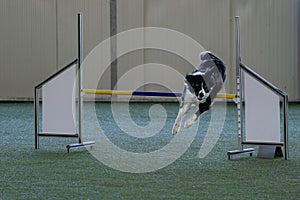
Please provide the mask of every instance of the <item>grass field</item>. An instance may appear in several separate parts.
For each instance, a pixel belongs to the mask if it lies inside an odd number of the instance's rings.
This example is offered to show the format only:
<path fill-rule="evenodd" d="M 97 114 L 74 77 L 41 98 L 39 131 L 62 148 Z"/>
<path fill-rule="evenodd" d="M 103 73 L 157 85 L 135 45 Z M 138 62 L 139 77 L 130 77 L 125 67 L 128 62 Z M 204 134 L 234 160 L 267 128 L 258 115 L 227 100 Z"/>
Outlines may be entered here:
<path fill-rule="evenodd" d="M 235 106 L 228 104 L 225 125 L 218 141 L 211 152 L 203 159 L 198 158 L 198 152 L 204 137 L 202 133 L 207 129 L 207 119 L 209 119 L 209 113 L 202 116 L 199 123 L 201 127 L 189 149 L 176 161 L 168 166 L 154 172 L 137 174 L 131 173 L 126 173 L 109 168 L 97 160 L 86 149 L 77 149 L 68 154 L 65 149 L 66 144 L 78 142 L 74 139 L 56 138 L 41 138 L 40 149 L 34 150 L 33 103 L 0 103 L 0 199 L 134 199 L 300 199 L 300 104 L 289 104 L 289 142 L 290 158 L 287 162 L 283 158 L 269 159 L 261 159 L 256 157 L 256 153 L 252 158 L 244 155 L 232 160 L 227 160 L 226 152 L 237 148 L 236 123 L 236 113 Z M 117 127 L 112 124 L 109 104 L 99 103 L 96 107 L 100 122 L 106 127 L 109 139 L 121 147 L 134 151 L 151 151 L 164 145 L 173 137 L 170 132 L 172 125 L 177 113 L 178 104 L 172 103 L 161 104 L 166 108 L 168 116 L 167 124 L 159 134 L 153 137 L 148 144 L 141 139 L 132 140 L 124 134 L 119 133 Z M 141 125 L 145 125 L 148 119 L 145 114 L 151 105 L 147 103 L 132 103 L 129 109 L 135 122 Z"/>

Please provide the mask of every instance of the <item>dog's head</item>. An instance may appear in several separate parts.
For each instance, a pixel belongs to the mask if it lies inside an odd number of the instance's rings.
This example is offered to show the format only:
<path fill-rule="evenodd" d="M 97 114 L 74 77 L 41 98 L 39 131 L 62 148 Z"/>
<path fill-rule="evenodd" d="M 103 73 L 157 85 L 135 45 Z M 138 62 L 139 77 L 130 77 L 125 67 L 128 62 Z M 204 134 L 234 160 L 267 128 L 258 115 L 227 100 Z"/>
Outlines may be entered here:
<path fill-rule="evenodd" d="M 205 74 L 202 73 L 198 71 L 195 72 L 186 76 L 186 81 L 191 91 L 194 91 L 195 96 L 196 96 L 200 103 L 204 103 L 210 95 L 211 90 L 212 88 L 206 83 L 205 79 Z"/>

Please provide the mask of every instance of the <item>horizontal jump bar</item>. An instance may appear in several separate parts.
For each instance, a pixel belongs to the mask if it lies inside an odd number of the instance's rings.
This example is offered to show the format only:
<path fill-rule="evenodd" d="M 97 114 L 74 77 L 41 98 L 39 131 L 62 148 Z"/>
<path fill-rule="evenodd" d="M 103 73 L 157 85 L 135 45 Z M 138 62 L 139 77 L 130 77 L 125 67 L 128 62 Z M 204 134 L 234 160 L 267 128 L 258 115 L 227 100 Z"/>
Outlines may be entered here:
<path fill-rule="evenodd" d="M 153 96 L 172 97 L 181 97 L 182 95 L 182 93 L 163 92 L 147 91 L 135 91 L 117 90 L 103 90 L 87 89 L 83 89 L 82 92 L 86 94 L 93 94 L 112 95 L 124 95 L 143 96 Z M 236 94 L 231 94 L 219 93 L 221 94 L 217 94 L 217 98 L 221 98 L 232 99 L 236 98 Z"/>

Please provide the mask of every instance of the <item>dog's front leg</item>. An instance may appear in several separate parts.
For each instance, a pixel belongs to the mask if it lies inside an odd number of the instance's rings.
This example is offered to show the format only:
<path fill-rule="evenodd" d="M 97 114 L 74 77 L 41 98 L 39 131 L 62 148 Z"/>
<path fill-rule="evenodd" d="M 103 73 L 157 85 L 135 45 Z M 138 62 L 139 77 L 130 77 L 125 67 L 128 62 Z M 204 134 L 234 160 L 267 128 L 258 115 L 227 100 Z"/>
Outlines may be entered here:
<path fill-rule="evenodd" d="M 191 106 L 191 103 L 187 103 L 183 105 L 179 110 L 177 117 L 173 126 L 173 127 L 172 131 L 173 135 L 177 134 L 180 128 L 183 116 L 187 113 Z"/>
<path fill-rule="evenodd" d="M 198 118 L 201 114 L 209 110 L 210 108 L 211 102 L 210 98 L 208 99 L 207 99 L 206 103 L 202 104 L 199 104 L 199 108 L 197 112 L 191 116 L 191 118 L 186 122 L 184 127 L 187 128 L 189 128 Z"/>
<path fill-rule="evenodd" d="M 191 116 L 189 120 L 185 123 L 184 127 L 187 128 L 188 128 L 197 120 L 200 115 L 200 110 L 199 110 Z"/>
<path fill-rule="evenodd" d="M 174 124 L 173 126 L 172 133 L 173 135 L 177 134 L 178 130 L 179 131 L 181 124 L 183 113 L 183 108 L 180 108 Z"/>

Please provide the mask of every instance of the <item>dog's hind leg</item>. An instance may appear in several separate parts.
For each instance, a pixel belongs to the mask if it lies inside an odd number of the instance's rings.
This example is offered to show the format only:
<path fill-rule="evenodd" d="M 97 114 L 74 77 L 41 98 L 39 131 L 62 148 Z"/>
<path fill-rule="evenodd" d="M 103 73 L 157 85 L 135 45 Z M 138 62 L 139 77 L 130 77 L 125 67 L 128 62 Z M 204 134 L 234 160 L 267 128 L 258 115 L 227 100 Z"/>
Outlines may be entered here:
<path fill-rule="evenodd" d="M 187 113 L 191 106 L 191 103 L 187 103 L 183 105 L 179 110 L 177 117 L 173 126 L 173 127 L 172 131 L 173 135 L 177 134 L 180 128 L 183 116 Z"/>

